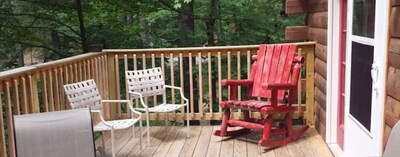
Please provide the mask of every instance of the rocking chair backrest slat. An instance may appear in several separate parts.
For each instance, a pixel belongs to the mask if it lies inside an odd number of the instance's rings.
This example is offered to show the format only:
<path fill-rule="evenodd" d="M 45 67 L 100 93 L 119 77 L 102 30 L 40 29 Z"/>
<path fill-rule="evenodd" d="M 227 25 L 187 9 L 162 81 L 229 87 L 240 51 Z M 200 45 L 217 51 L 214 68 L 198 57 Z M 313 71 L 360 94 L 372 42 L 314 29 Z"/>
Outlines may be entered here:
<path fill-rule="evenodd" d="M 160 67 L 156 67 L 156 68 L 141 70 L 131 71 L 125 71 L 128 89 L 131 92 L 135 92 L 140 93 L 145 97 L 152 96 L 161 95 L 165 93 L 165 86 L 164 88 L 165 83 L 162 71 Z"/>
<path fill-rule="evenodd" d="M 252 92 L 252 97 L 256 97 L 271 98 L 271 91 L 262 89 L 261 86 L 266 83 L 288 83 L 291 70 L 292 72 L 292 65 L 295 52 L 297 46 L 293 44 L 271 45 L 267 45 L 263 44 L 261 46 L 260 44 L 257 60 L 254 64 L 255 64 L 255 70 L 250 71 L 256 74 L 250 74 L 255 78 L 249 78 L 254 80 Z M 283 99 L 284 97 L 285 91 L 278 91 L 278 99 Z"/>
<path fill-rule="evenodd" d="M 90 108 L 94 110 L 98 110 L 102 108 L 101 102 L 102 98 L 101 97 L 98 89 L 94 80 L 92 79 L 90 80 L 84 81 L 76 83 L 64 85 L 65 92 L 70 103 L 72 109 L 83 108 Z"/>

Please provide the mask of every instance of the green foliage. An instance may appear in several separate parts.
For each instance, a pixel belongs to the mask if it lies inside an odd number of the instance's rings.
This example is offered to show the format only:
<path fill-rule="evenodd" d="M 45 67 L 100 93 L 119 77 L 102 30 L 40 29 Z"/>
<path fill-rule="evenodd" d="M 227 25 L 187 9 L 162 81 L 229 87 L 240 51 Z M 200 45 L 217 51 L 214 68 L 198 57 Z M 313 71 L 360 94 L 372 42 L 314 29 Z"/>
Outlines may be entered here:
<path fill-rule="evenodd" d="M 108 48 L 153 48 L 180 47 L 179 38 L 182 34 L 178 30 L 179 21 L 177 18 L 179 13 L 186 14 L 194 18 L 194 34 L 188 34 L 190 41 L 190 46 L 200 46 L 207 45 L 207 23 L 210 19 L 210 7 L 211 1 L 171 0 L 93 0 L 89 1 L 83 0 L 82 4 L 85 30 L 85 39 L 88 44 L 104 44 Z M 6 0 L 0 4 L 0 55 L 5 56 L 0 63 L 3 67 L 2 69 L 20 66 L 16 58 L 20 57 L 26 47 L 38 47 L 43 48 L 45 60 L 52 60 L 66 57 L 82 53 L 81 46 L 81 39 L 82 35 L 79 29 L 76 0 L 49 1 L 37 0 Z M 304 22 L 304 16 L 294 16 L 284 17 L 280 16 L 281 6 L 281 0 L 239 0 L 235 1 L 225 0 L 219 0 L 217 13 L 215 17 L 215 26 L 214 31 L 215 45 L 244 45 L 251 44 L 284 42 L 284 28 L 288 25 L 295 25 Z M 182 12 L 181 7 L 190 3 L 194 4 L 194 14 Z"/>

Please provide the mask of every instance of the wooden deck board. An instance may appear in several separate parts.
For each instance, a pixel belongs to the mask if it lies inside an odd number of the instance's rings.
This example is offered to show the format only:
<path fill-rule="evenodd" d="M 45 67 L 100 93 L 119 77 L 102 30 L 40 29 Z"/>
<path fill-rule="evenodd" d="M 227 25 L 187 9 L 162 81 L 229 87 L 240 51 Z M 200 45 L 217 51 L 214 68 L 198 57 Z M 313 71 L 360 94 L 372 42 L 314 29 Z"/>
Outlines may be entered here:
<path fill-rule="evenodd" d="M 143 147 L 141 150 L 139 140 L 140 132 L 138 129 L 134 138 L 131 129 L 128 129 L 116 131 L 117 143 L 117 157 L 125 157 L 144 156 L 142 157 L 159 156 L 176 157 L 181 156 L 183 157 L 198 156 L 218 157 L 231 156 L 266 157 L 320 157 L 318 156 L 331 157 L 333 155 L 326 144 L 316 130 L 312 127 L 300 138 L 297 140 L 284 146 L 273 149 L 267 149 L 258 146 L 258 141 L 261 136 L 261 132 L 254 131 L 248 134 L 234 138 L 228 137 L 221 137 L 212 135 L 212 132 L 221 126 L 191 126 L 191 134 L 189 138 L 186 137 L 186 127 L 178 126 L 166 127 L 151 127 L 151 133 L 150 146 L 147 145 L 146 136 L 145 132 L 142 133 Z M 105 136 L 106 150 L 107 154 L 111 154 L 111 142 L 109 134 Z M 96 145 L 101 145 L 101 137 L 96 141 Z"/>
<path fill-rule="evenodd" d="M 219 136 L 215 136 L 211 135 L 213 137 L 211 137 L 209 145 L 206 156 L 209 157 L 213 157 L 220 156 L 221 144 L 221 139 L 223 139 Z M 213 126 L 213 133 L 216 130 L 220 129 L 220 126 Z"/>
<path fill-rule="evenodd" d="M 175 138 L 171 148 L 169 150 L 166 156 L 171 157 L 178 157 L 184 146 L 186 142 L 187 138 L 186 134 L 187 130 L 186 127 L 182 127 L 179 131 L 178 136 L 177 134 L 176 138 Z"/>
<path fill-rule="evenodd" d="M 206 156 L 208 148 L 210 143 L 210 139 L 212 138 L 212 134 L 213 128 L 212 126 L 203 126 L 202 129 L 199 139 L 197 143 L 196 148 L 193 155 L 191 156 L 196 157 L 202 157 Z"/>

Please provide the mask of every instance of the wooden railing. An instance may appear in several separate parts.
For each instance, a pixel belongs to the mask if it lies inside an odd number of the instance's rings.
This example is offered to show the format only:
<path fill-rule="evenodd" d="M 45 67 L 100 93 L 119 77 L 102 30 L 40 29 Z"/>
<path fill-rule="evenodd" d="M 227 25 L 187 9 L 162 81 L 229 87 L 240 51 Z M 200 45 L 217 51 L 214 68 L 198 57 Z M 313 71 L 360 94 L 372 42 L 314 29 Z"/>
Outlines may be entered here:
<path fill-rule="evenodd" d="M 222 111 L 217 102 L 229 98 L 228 89 L 221 88 L 220 80 L 228 78 L 235 79 L 243 79 L 247 78 L 251 63 L 251 56 L 257 53 L 258 45 L 250 45 L 246 46 L 201 47 L 187 48 L 149 49 L 132 49 L 104 50 L 100 52 L 89 53 L 33 66 L 26 67 L 0 72 L 0 101 L 3 105 L 0 109 L 0 156 L 15 156 L 12 115 L 55 111 L 69 109 L 68 101 L 64 93 L 63 85 L 88 79 L 95 79 L 103 99 L 127 99 L 124 76 L 123 72 L 127 70 L 141 69 L 159 66 L 162 67 L 167 84 L 183 87 L 190 102 L 190 120 L 221 120 Z M 294 117 L 306 119 L 309 124 L 313 122 L 314 86 L 314 42 L 297 43 L 299 52 L 307 59 L 303 70 L 301 86 L 299 86 L 298 107 Z M 110 108 L 105 108 L 108 118 L 121 118 L 129 115 L 126 111 L 126 107 L 121 104 L 117 104 Z M 171 96 L 167 101 L 180 103 L 179 93 L 175 91 L 169 91 Z M 182 120 L 184 116 L 181 111 L 169 115 L 170 119 Z M 154 104 L 162 99 L 155 97 L 146 99 L 149 103 Z M 165 117 L 152 113 L 151 119 L 159 120 Z M 235 118 L 241 118 L 240 110 L 231 115 Z M 239 87 L 237 92 L 243 92 L 246 90 Z M 261 116 L 255 113 L 251 115 L 255 117 Z M 137 101 L 134 105 L 139 105 Z"/>

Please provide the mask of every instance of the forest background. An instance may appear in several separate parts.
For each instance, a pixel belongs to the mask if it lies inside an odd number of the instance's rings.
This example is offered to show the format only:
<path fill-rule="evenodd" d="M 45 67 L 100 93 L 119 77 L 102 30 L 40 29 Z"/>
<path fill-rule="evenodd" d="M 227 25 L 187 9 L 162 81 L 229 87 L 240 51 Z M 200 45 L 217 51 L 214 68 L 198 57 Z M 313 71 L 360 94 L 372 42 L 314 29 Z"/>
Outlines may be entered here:
<path fill-rule="evenodd" d="M 45 62 L 88 52 L 94 48 L 128 49 L 151 48 L 192 47 L 207 46 L 250 45 L 265 43 L 273 43 L 284 42 L 284 28 L 289 25 L 298 25 L 304 23 L 304 16 L 298 15 L 285 15 L 283 11 L 284 0 L 150 0 L 0 0 L 0 56 L 0 71 L 24 66 L 23 53 L 27 48 L 39 48 L 41 56 L 36 56 Z"/>

